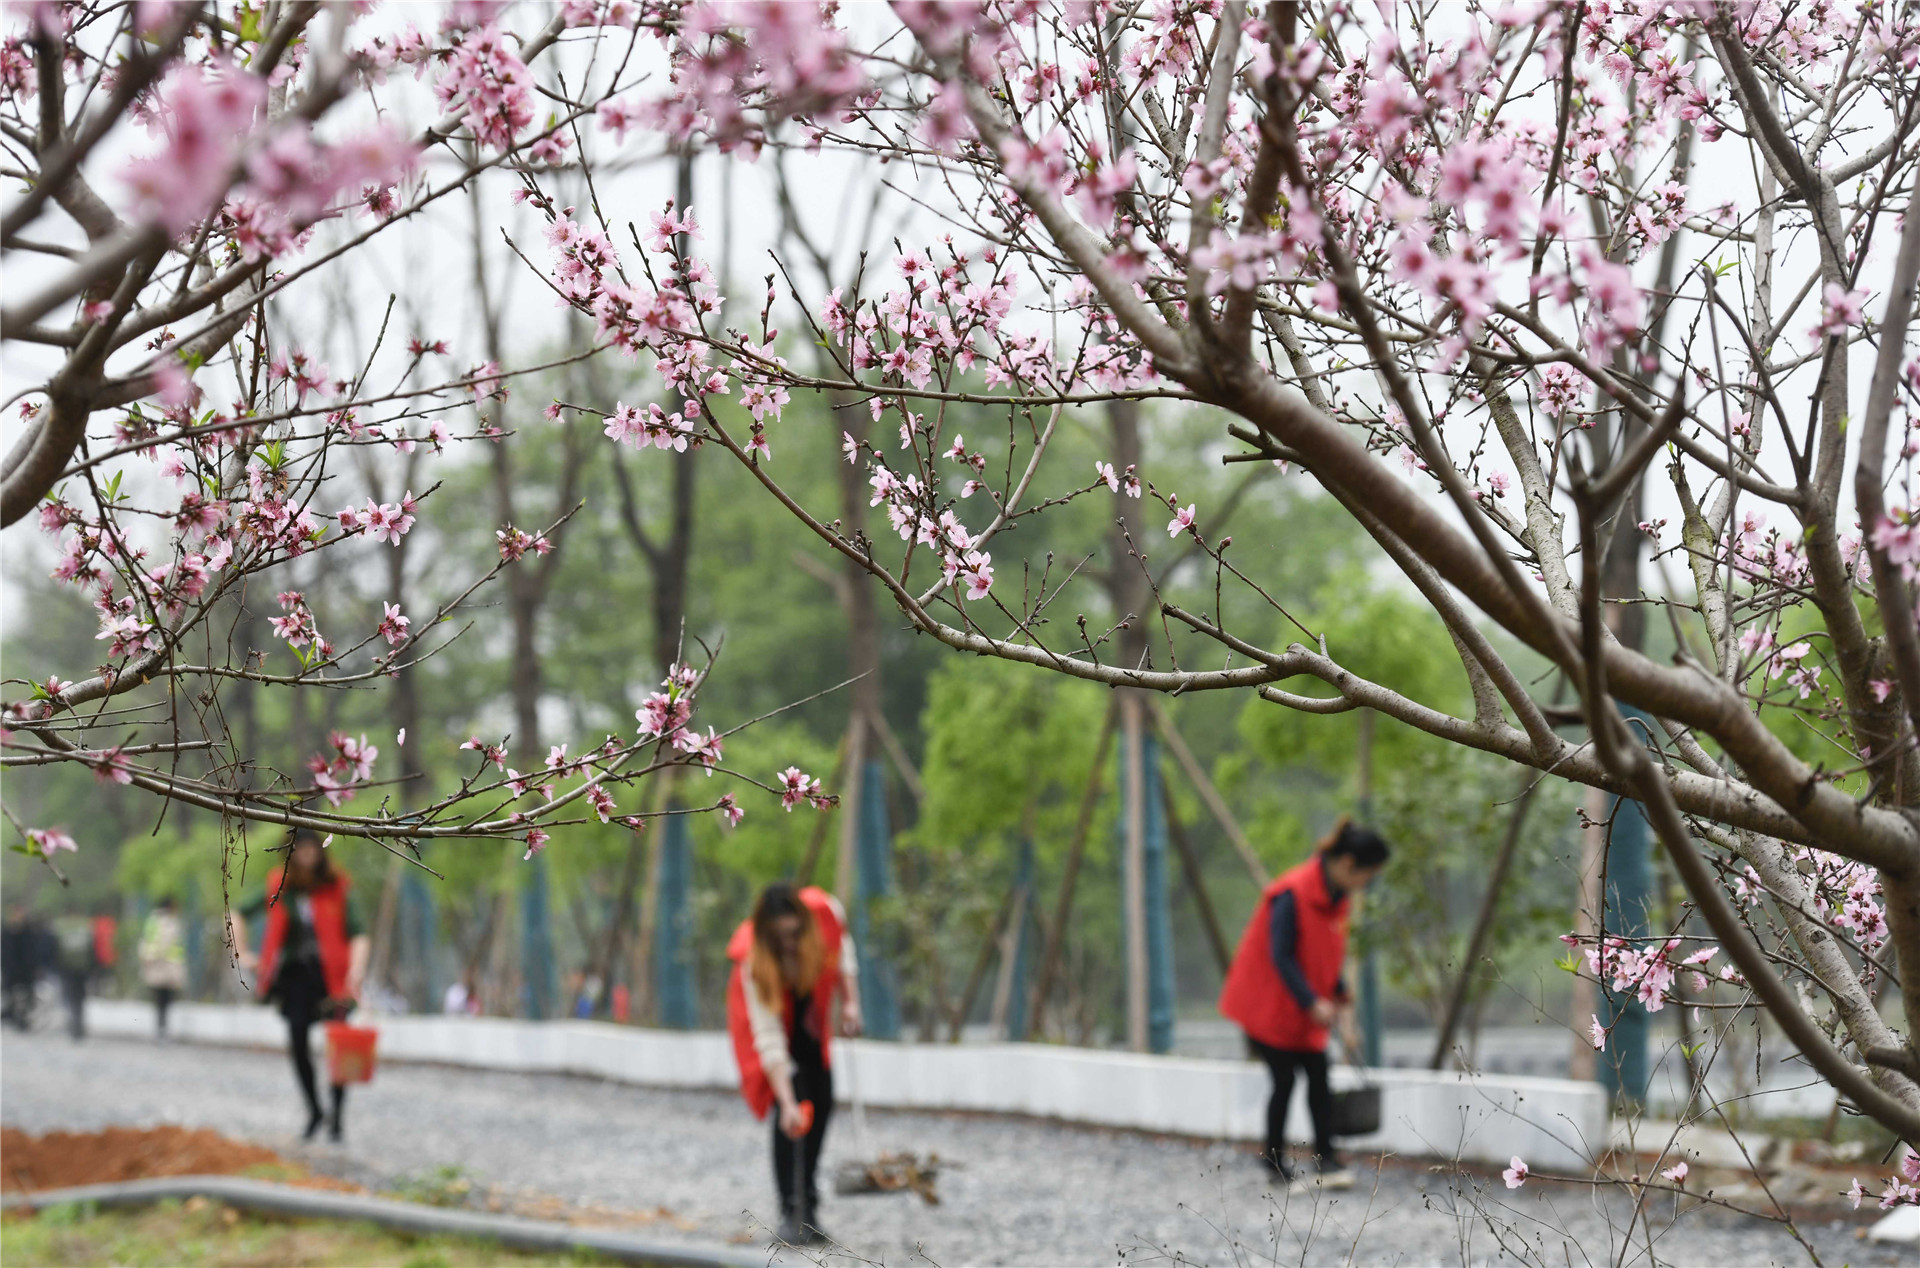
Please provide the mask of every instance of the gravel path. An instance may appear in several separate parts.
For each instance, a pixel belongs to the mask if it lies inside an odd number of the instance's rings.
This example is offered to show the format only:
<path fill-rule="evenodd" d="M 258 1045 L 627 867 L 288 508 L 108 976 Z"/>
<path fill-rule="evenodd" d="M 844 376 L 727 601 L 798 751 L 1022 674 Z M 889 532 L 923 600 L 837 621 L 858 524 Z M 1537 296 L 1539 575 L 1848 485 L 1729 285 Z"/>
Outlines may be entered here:
<path fill-rule="evenodd" d="M 857 1255 L 876 1264 L 1287 1263 L 1645 1265 L 1649 1232 L 1643 1220 L 1622 1254 L 1628 1204 L 1583 1188 L 1533 1183 L 1511 1195 L 1497 1177 L 1447 1176 L 1408 1162 L 1361 1168 L 1360 1189 L 1332 1200 L 1276 1195 L 1249 1154 L 1237 1147 L 1001 1117 L 874 1111 L 869 1116 L 872 1148 L 938 1153 L 943 1162 L 937 1207 L 903 1194 L 825 1199 L 822 1222 Z M 273 1147 L 316 1168 L 380 1187 L 454 1165 L 510 1209 L 641 1220 L 655 1235 L 707 1242 L 760 1240 L 775 1216 L 766 1131 L 733 1095 L 638 1088 L 580 1078 L 392 1065 L 349 1096 L 346 1145 L 305 1146 L 293 1134 L 304 1119 L 285 1056 L 274 1053 L 95 1039 L 76 1045 L 57 1035 L 8 1033 L 0 1041 L 0 1120 L 31 1132 L 172 1123 L 205 1126 Z M 1775 1225 L 1703 1209 L 1653 1223 L 1655 1254 L 1660 1263 L 1745 1265 L 1807 1262 L 1804 1251 Z M 1913 1251 L 1856 1240 L 1866 1215 L 1851 1218 L 1837 1200 L 1802 1226 L 1828 1264 L 1909 1263 Z M 823 1170 L 853 1155 L 851 1114 L 841 1113 L 830 1133 Z"/>

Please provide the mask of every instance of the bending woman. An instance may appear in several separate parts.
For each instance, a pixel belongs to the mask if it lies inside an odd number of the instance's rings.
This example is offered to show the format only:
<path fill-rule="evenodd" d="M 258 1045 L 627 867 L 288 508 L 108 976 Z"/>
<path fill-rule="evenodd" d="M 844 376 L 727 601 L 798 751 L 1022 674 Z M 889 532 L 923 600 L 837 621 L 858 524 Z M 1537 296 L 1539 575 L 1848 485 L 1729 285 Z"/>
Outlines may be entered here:
<path fill-rule="evenodd" d="M 821 1148 L 835 1101 L 829 1054 L 835 992 L 840 994 L 840 1033 L 855 1037 L 861 1028 L 855 956 L 842 905 L 822 889 L 775 883 L 762 892 L 751 918 L 735 930 L 727 952 L 736 965 L 728 984 L 728 1021 L 742 1078 L 741 1092 L 757 1118 L 779 1106 L 773 1137 L 773 1163 L 782 1211 L 778 1239 L 791 1245 L 815 1245 L 828 1240 L 818 1225 L 818 1168 Z M 811 1102 L 812 1122 L 806 1122 L 800 1103 Z"/>
<path fill-rule="evenodd" d="M 343 1020 L 353 1008 L 364 979 L 371 946 L 349 898 L 350 879 L 332 865 L 319 837 L 305 828 L 295 832 L 286 865 L 270 873 L 263 894 L 232 916 L 234 942 L 244 968 L 256 971 L 256 991 L 265 999 L 276 1001 L 288 1025 L 291 1058 L 310 1115 L 302 1138 L 312 1140 L 325 1120 L 331 1141 L 341 1141 L 344 1086 L 331 1085 L 331 1117 L 322 1112 L 311 1051 L 311 1027 L 318 1021 Z M 246 917 L 265 911 L 265 928 L 257 958 L 247 950 Z"/>

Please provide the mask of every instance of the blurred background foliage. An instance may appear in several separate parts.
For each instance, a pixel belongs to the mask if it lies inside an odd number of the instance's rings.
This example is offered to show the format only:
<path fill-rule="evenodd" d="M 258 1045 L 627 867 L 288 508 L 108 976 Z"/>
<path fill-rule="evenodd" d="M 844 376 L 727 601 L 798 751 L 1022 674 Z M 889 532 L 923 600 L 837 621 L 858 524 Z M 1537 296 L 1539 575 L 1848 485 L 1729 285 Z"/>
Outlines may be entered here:
<path fill-rule="evenodd" d="M 1026 666 L 961 656 L 913 633 L 881 599 L 882 710 L 922 780 L 919 798 L 890 770 L 886 796 L 896 835 L 896 894 L 880 910 L 878 932 L 897 964 L 906 1034 L 943 1034 L 1009 890 L 1022 840 L 1035 844 L 1034 908 L 1049 919 L 1110 699 L 1107 689 Z M 634 705 L 657 681 L 650 612 L 652 579 L 624 519 L 615 462 L 624 462 L 641 524 L 656 528 L 668 512 L 670 468 L 659 454 L 614 453 L 592 417 L 543 420 L 546 401 L 648 400 L 638 377 L 601 384 L 575 371 L 517 383 L 505 411 L 507 438 L 461 444 L 422 469 L 439 482 L 409 539 L 405 610 L 421 618 L 493 563 L 498 511 L 494 444 L 506 446 L 519 526 L 538 529 L 577 502 L 537 624 L 541 742 L 583 749 L 631 728 Z M 1320 641 L 1345 664 L 1441 710 L 1471 712 L 1466 683 L 1446 632 L 1344 515 L 1301 477 L 1261 464 L 1223 464 L 1220 421 L 1202 409 L 1148 410 L 1144 471 L 1159 492 L 1198 504 L 1208 538 L 1234 537 L 1233 558 L 1258 576 L 1274 602 L 1231 583 L 1217 592 L 1211 562 L 1162 535 L 1163 508 L 1145 504 L 1152 540 L 1140 543 L 1167 599 L 1276 644 Z M 726 765 L 766 782 L 788 764 L 830 778 L 845 726 L 846 618 L 835 588 L 841 565 L 723 453 L 699 454 L 683 654 L 713 667 L 696 719 L 721 729 L 773 714 L 727 740 Z M 1383 956 L 1391 1022 L 1426 1018 L 1453 972 L 1517 786 L 1512 769 L 1380 719 L 1373 732 L 1371 816 L 1400 850 L 1360 927 Z M 5 793 L 26 822 L 67 827 L 81 843 L 66 891 L 30 860 L 5 856 L 5 897 L 48 912 L 76 905 L 133 915 L 168 894 L 194 916 L 197 994 L 233 993 L 218 913 L 262 886 L 281 833 L 235 824 L 59 769 L 10 772 Z M 1306 716 L 1240 693 L 1196 693 L 1163 703 L 1270 870 L 1297 862 L 1340 815 L 1359 811 L 1357 715 Z M 839 827 L 726 780 L 690 777 L 676 792 L 694 806 L 731 787 L 748 813 L 731 831 L 710 814 L 693 818 L 692 918 L 701 1022 L 720 1024 L 725 940 L 764 883 L 793 873 L 820 837 L 819 881 L 835 876 Z M 423 772 L 416 801 L 447 792 L 478 763 L 456 746 L 471 735 L 495 741 L 512 730 L 510 626 L 498 582 L 453 622 L 465 632 L 416 671 L 421 723 L 405 743 Z M 462 972 L 504 979 L 483 996 L 510 1011 L 526 870 L 512 845 L 442 842 L 424 847 L 436 953 L 434 990 Z M 1051 1035 L 1098 1043 L 1120 1031 L 1123 983 L 1114 757 L 1109 749 L 1061 964 L 1063 1008 Z M 1484 985 L 1511 979 L 1511 1012 L 1564 988 L 1540 976 L 1572 911 L 1575 792 L 1554 782 L 1535 803 Z M 289 691 L 231 685 L 219 701 L 224 720 L 260 766 L 296 775 L 333 729 L 368 735 L 389 778 L 398 755 L 387 690 Z M 597 824 L 561 830 L 546 852 L 554 957 L 563 982 L 597 970 L 633 856 L 627 828 Z M 1107 557 L 1115 537 L 1113 496 L 1101 489 L 1021 523 L 995 540 L 996 590 L 1009 605 Z M 73 648 L 94 646 L 94 613 L 47 579 L 50 551 L 14 548 L 7 553 L 6 676 L 18 680 L 76 671 Z M 372 628 L 388 592 L 386 547 L 355 544 L 295 562 L 279 585 L 304 588 L 327 633 L 343 639 Z M 1245 864 L 1171 757 L 1163 762 L 1170 809 L 1201 859 L 1201 882 L 1231 945 L 1257 896 Z M 839 423 L 823 400 L 798 396 L 774 430 L 771 471 L 807 506 L 839 507 Z M 1169 862 L 1181 1016 L 1210 1018 L 1220 978 L 1189 878 Z M 1087 473 L 1111 451 L 1106 414 L 1090 407 L 1063 418 L 1051 473 Z M 1074 584 L 1037 629 L 1056 643 L 1072 642 L 1076 615 L 1097 631 L 1119 619 L 1097 583 Z M 379 846 L 340 839 L 332 848 L 371 911 L 397 861 Z M 999 462 L 1011 426 L 1006 416 L 954 405 L 945 424 Z M 291 655 L 267 636 L 262 611 L 225 616 L 233 637 L 266 649 L 266 670 L 289 670 Z M 1173 626 L 1170 638 L 1181 665 L 1221 663 L 1221 650 Z M 364 473 L 342 470 L 340 503 L 365 497 Z M 397 790 L 363 791 L 352 805 L 364 812 Z M 621 810 L 638 809 L 655 794 L 625 791 Z M 968 1017 L 983 1020 L 992 990 L 981 990 Z M 585 445 L 570 486 L 567 445 Z M 1031 504 L 1070 491 L 1036 486 Z"/>

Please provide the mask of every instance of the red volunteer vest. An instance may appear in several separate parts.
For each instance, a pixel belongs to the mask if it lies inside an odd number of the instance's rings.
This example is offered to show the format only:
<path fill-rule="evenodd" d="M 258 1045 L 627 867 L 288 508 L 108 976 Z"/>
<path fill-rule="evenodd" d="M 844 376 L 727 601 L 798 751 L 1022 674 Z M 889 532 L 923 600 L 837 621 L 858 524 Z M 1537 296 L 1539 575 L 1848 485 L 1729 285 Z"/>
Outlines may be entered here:
<path fill-rule="evenodd" d="M 1267 886 L 1245 929 L 1221 993 L 1218 1010 L 1241 1026 L 1251 1038 L 1268 1046 L 1291 1051 L 1325 1051 L 1329 1037 L 1329 1028 L 1315 1024 L 1286 988 L 1272 960 L 1269 921 L 1270 902 L 1282 892 L 1294 893 L 1298 935 L 1295 955 L 1311 988 L 1319 997 L 1330 998 L 1337 992 L 1346 948 L 1350 903 L 1345 895 L 1336 903 L 1329 894 L 1319 853 L 1284 873 Z"/>
<path fill-rule="evenodd" d="M 741 1077 L 741 1094 L 756 1118 L 764 1118 L 776 1098 L 753 1042 L 745 992 L 752 988 L 746 964 L 755 944 L 751 919 L 742 922 L 730 939 L 727 952 L 735 967 L 729 975 L 727 1006 L 728 1027 Z M 830 1066 L 831 1001 L 840 983 L 839 956 L 844 930 L 826 891 L 812 886 L 801 889 L 799 896 L 811 913 L 823 942 L 824 956 L 821 972 L 812 992 L 811 1019 L 820 1041 L 823 1062 Z M 791 1030 L 794 993 L 789 989 L 782 1000 L 782 1021 Z"/>
<path fill-rule="evenodd" d="M 328 995 L 345 998 L 350 957 L 346 926 L 346 902 L 350 879 L 335 868 L 332 882 L 306 891 L 312 905 L 314 931 Z M 272 985 L 289 918 L 287 904 L 296 901 L 296 894 L 282 888 L 283 868 L 274 870 L 267 879 L 268 908 L 260 955 L 256 992 L 264 996 Z"/>

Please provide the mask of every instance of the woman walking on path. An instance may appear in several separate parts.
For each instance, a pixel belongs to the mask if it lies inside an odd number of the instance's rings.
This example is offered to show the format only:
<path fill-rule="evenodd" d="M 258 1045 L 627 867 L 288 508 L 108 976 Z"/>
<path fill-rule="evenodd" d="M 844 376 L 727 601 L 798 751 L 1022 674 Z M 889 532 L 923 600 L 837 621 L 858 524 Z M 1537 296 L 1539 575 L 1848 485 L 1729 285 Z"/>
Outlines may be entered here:
<path fill-rule="evenodd" d="M 1338 1023 L 1351 1034 L 1350 1001 L 1342 976 L 1352 895 L 1366 887 L 1385 864 L 1391 851 L 1377 833 L 1342 820 L 1307 860 L 1270 882 L 1246 927 L 1220 996 L 1220 1012 L 1243 1027 L 1252 1049 L 1270 1068 L 1274 1089 L 1268 1105 L 1264 1161 L 1288 1183 L 1295 1179 L 1285 1157 L 1285 1124 L 1297 1071 L 1306 1075 L 1308 1105 L 1314 1129 L 1315 1184 L 1327 1188 L 1351 1187 L 1354 1178 L 1335 1154 L 1332 1132 L 1332 1104 L 1326 1051 L 1332 1026 Z"/>
<path fill-rule="evenodd" d="M 138 948 L 138 958 L 142 982 L 150 990 L 155 1005 L 157 1036 L 163 1040 L 167 1038 L 167 1014 L 172 1001 L 186 986 L 184 941 L 181 922 L 173 897 L 162 897 L 145 919 Z"/>
<path fill-rule="evenodd" d="M 311 1050 L 311 1028 L 316 1022 L 343 1020 L 355 1005 L 369 960 L 370 943 L 349 896 L 350 879 L 331 864 L 318 836 L 305 828 L 295 832 L 286 865 L 270 873 L 262 895 L 232 916 L 234 944 L 239 949 L 243 968 L 257 969 L 256 989 L 263 998 L 276 1001 L 288 1023 L 291 1058 L 310 1114 L 303 1138 L 312 1140 L 325 1120 L 331 1141 L 341 1141 L 344 1086 L 331 1085 L 331 1118 L 324 1114 L 317 1090 Z M 247 951 L 246 918 L 265 910 L 265 928 L 257 957 Z"/>
<path fill-rule="evenodd" d="M 861 1031 L 855 956 L 842 905 L 822 889 L 775 883 L 762 892 L 751 918 L 736 929 L 727 950 L 735 965 L 728 986 L 728 1023 L 741 1075 L 741 1092 L 757 1118 L 779 1106 L 773 1134 L 773 1161 L 782 1214 L 778 1238 L 789 1245 L 817 1245 L 828 1240 L 819 1227 L 817 1176 L 821 1147 L 835 1100 L 829 1059 L 835 994 L 840 993 L 840 1032 L 851 1037 Z M 811 1103 L 811 1121 L 801 1103 Z"/>

